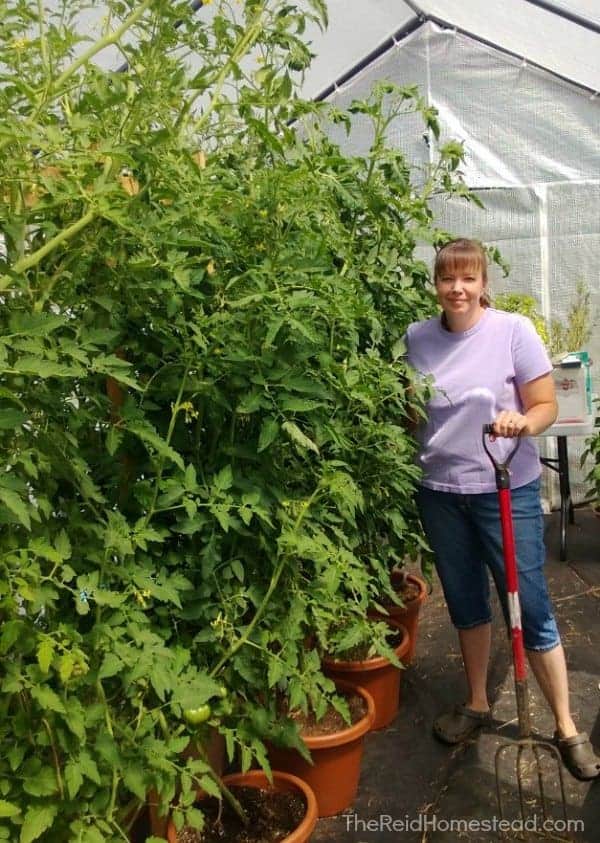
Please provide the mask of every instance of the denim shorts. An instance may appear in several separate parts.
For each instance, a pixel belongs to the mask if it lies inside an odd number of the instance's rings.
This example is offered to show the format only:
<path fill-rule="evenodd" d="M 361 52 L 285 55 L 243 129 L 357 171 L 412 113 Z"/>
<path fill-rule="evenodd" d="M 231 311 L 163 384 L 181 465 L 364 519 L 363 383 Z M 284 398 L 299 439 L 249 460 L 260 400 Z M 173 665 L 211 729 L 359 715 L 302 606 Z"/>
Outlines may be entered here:
<path fill-rule="evenodd" d="M 496 493 L 461 494 L 437 491 L 419 486 L 417 501 L 422 524 L 435 558 L 435 565 L 440 579 L 452 622 L 457 629 L 467 629 L 491 622 L 489 570 L 494 578 L 507 627 L 509 627 L 499 506 Z M 543 518 L 540 496 L 540 478 L 512 490 L 512 508 L 524 644 L 527 649 L 542 652 L 551 650 L 561 643 L 544 573 L 545 550 L 543 538 Z"/>

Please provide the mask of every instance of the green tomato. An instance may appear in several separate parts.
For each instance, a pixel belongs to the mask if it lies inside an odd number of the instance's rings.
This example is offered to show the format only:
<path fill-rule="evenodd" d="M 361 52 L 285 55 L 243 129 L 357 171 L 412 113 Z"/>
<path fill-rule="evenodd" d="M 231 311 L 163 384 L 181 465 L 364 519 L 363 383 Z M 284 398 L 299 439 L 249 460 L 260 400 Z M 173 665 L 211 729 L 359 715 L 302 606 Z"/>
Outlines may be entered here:
<path fill-rule="evenodd" d="M 185 709 L 183 713 L 184 718 L 188 724 L 195 726 L 205 722 L 211 717 L 211 706 L 207 704 L 204 704 L 195 709 Z"/>

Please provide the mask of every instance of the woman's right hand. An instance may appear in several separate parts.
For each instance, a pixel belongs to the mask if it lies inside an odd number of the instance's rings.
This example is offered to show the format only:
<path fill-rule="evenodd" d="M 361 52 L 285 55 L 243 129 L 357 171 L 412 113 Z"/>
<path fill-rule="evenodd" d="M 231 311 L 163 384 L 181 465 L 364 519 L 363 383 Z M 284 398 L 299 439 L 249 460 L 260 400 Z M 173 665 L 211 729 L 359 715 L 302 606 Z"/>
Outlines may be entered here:
<path fill-rule="evenodd" d="M 528 435 L 530 432 L 528 428 L 528 420 L 526 416 L 515 411 L 501 411 L 494 420 L 493 425 L 493 433 L 490 434 L 490 441 L 494 442 L 496 438 L 517 438 L 520 436 Z"/>

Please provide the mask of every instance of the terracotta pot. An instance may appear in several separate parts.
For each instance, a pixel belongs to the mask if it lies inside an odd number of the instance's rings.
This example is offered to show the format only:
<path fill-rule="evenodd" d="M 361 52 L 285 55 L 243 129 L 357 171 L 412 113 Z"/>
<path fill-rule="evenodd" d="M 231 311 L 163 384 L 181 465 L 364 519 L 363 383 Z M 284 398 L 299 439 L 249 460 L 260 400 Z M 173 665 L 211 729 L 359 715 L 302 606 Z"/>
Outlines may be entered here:
<path fill-rule="evenodd" d="M 309 841 L 317 820 L 317 802 L 314 793 L 306 783 L 297 777 L 284 772 L 273 771 L 273 785 L 269 782 L 264 772 L 257 770 L 233 774 L 224 777 L 223 781 L 226 786 L 242 786 L 258 788 L 269 790 L 273 789 L 278 792 L 293 792 L 300 793 L 306 803 L 306 813 L 302 822 L 292 833 L 285 837 L 281 843 L 305 843 Z M 169 821 L 167 836 L 168 843 L 178 843 L 178 836 L 173 822 Z"/>
<path fill-rule="evenodd" d="M 419 591 L 418 595 L 406 603 L 405 607 L 400 607 L 394 604 L 385 603 L 385 607 L 389 616 L 400 622 L 408 630 L 410 642 L 409 649 L 404 661 L 406 665 L 410 664 L 414 659 L 417 641 L 419 612 L 427 596 L 427 586 L 424 580 L 413 574 L 408 574 L 405 579 L 410 583 L 418 587 Z M 404 575 L 399 569 L 391 572 L 391 583 L 398 592 L 404 580 Z M 388 616 L 381 616 L 385 619 Z"/>
<path fill-rule="evenodd" d="M 218 776 L 222 776 L 225 768 L 226 760 L 226 746 L 224 736 L 219 733 L 217 729 L 211 727 L 209 731 L 204 749 L 207 760 L 213 770 Z M 156 790 L 152 789 L 148 794 L 148 810 L 151 833 L 158 837 L 165 837 L 167 833 L 168 816 L 159 814 L 159 798 Z M 183 762 L 188 758 L 196 758 L 200 757 L 192 741 L 182 753 Z M 204 796 L 201 790 L 200 795 Z"/>
<path fill-rule="evenodd" d="M 326 658 L 323 659 L 323 673 L 336 680 L 343 679 L 366 689 L 372 697 L 375 705 L 375 717 L 370 729 L 375 730 L 384 728 L 392 722 L 399 709 L 402 669 L 395 667 L 386 657 L 376 656 L 376 657 L 361 661 L 349 661 Z M 399 660 L 403 662 L 409 649 L 410 641 L 406 628 L 395 619 L 384 617 L 389 626 L 403 633 L 401 640 L 394 650 Z"/>
<path fill-rule="evenodd" d="M 305 781 L 314 792 L 317 800 L 319 817 L 331 816 L 342 812 L 351 806 L 357 794 L 363 750 L 364 737 L 371 727 L 375 714 L 375 707 L 371 694 L 363 688 L 343 680 L 335 680 L 339 691 L 352 691 L 359 694 L 366 702 L 367 711 L 361 720 L 337 733 L 304 737 L 304 741 L 310 752 L 313 761 L 312 765 L 295 750 L 269 746 L 269 758 L 272 766 L 289 772 Z"/>

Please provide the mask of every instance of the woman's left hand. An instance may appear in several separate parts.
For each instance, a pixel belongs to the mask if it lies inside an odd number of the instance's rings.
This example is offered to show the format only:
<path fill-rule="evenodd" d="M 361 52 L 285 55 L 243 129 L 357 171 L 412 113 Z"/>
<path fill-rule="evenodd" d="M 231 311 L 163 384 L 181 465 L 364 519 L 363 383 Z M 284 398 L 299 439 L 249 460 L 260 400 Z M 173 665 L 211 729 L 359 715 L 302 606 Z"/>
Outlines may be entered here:
<path fill-rule="evenodd" d="M 494 433 L 489 437 L 492 442 L 498 437 L 515 438 L 529 433 L 527 417 L 515 411 L 502 411 L 496 417 L 493 423 Z"/>

